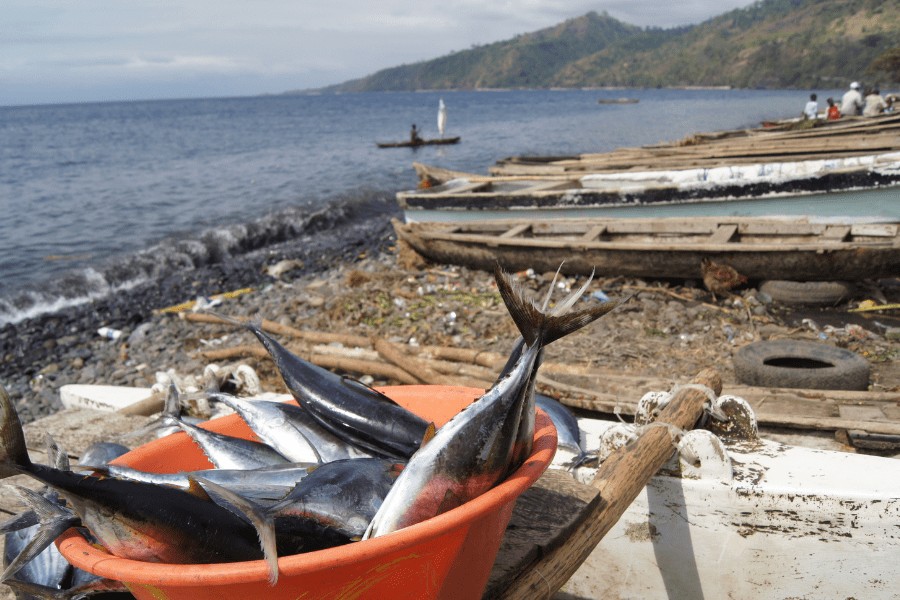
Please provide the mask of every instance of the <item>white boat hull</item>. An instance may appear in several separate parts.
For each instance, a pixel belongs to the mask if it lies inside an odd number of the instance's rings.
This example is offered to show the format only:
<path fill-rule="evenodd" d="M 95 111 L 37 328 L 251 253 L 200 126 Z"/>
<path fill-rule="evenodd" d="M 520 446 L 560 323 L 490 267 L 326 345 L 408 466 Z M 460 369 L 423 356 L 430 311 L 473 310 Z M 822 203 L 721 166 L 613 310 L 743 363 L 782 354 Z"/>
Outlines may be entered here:
<path fill-rule="evenodd" d="M 578 598 L 654 599 L 729 598 L 768 600 L 773 598 L 836 599 L 852 598 L 885 599 L 897 598 L 895 574 L 900 552 L 900 460 L 787 446 L 764 441 L 726 443 L 727 464 L 710 455 L 702 458 L 699 470 L 682 464 L 682 477 L 656 475 L 562 590 Z M 596 442 L 599 431 L 619 425 L 609 422 L 581 420 L 582 426 Z M 596 470 L 580 468 L 578 478 L 589 482 Z M 706 431 L 695 431 L 689 436 L 714 437 Z M 556 463 L 568 460 L 561 448 Z M 706 438 L 697 445 L 715 449 Z"/>
<path fill-rule="evenodd" d="M 480 178 L 476 176 L 454 179 L 433 188 L 398 193 L 397 198 L 408 222 L 436 221 L 441 222 L 503 218 L 641 218 L 711 216 L 762 216 L 785 215 L 861 221 L 895 221 L 900 219 L 900 152 L 881 155 L 849 158 L 665 171 L 626 172 L 589 174 L 566 179 L 515 177 Z"/>

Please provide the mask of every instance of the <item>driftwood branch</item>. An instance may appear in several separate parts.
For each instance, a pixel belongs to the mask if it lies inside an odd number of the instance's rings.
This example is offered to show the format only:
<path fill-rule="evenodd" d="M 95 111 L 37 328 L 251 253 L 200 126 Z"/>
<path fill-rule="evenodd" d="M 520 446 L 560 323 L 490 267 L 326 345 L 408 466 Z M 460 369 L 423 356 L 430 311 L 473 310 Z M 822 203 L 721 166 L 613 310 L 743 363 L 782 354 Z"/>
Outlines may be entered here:
<path fill-rule="evenodd" d="M 674 447 L 668 431 L 663 428 L 651 428 L 636 441 L 613 453 L 602 465 L 591 485 L 599 490 L 566 540 L 553 548 L 546 548 L 544 554 L 521 573 L 508 588 L 494 597 L 505 599 L 522 599 L 545 598 L 554 593 L 569 579 L 656 473 L 673 453 Z M 658 421 L 672 424 L 683 429 L 691 429 L 702 414 L 702 408 L 708 397 L 696 389 L 685 389 L 678 393 L 674 400 L 663 410 Z M 693 379 L 693 383 L 708 386 L 718 395 L 721 391 L 721 379 L 714 370 L 704 370 Z"/>
<path fill-rule="evenodd" d="M 305 331 L 264 320 L 262 328 L 273 334 L 293 337 L 318 345 L 298 355 L 322 367 L 381 377 L 403 384 L 424 383 L 489 388 L 508 357 L 495 353 L 468 349 L 390 344 L 385 340 L 379 342 L 380 351 L 373 348 L 369 337 Z M 871 433 L 900 435 L 900 425 L 891 419 L 859 421 L 841 418 L 836 407 L 833 416 L 808 416 L 799 408 L 793 412 L 784 410 L 784 406 L 817 400 L 836 406 L 844 404 L 877 406 L 881 403 L 900 403 L 900 392 L 884 392 L 791 389 L 729 385 L 725 392 L 743 397 L 753 405 L 759 424 L 765 425 L 827 431 L 843 429 L 860 429 Z M 633 413 L 641 394 L 653 390 L 669 390 L 676 381 L 670 378 L 634 376 L 604 371 L 593 366 L 544 362 L 537 382 L 538 391 L 555 397 L 570 406 L 611 414 L 618 409 Z M 202 352 L 208 360 L 225 360 L 245 357 L 268 358 L 266 351 L 260 346 L 241 346 L 235 348 Z M 199 313 L 182 313 L 187 321 L 228 324 L 216 316 Z M 575 384 L 570 381 L 558 381 L 551 377 L 557 375 L 572 376 L 585 379 Z M 344 347 L 324 346 L 338 341 Z"/>
<path fill-rule="evenodd" d="M 399 348 L 382 338 L 377 338 L 373 337 L 371 340 L 373 346 L 379 354 L 387 360 L 416 378 L 423 383 L 434 385 L 452 385 L 459 382 L 452 382 L 445 377 L 434 371 L 421 361 L 406 355 Z"/>

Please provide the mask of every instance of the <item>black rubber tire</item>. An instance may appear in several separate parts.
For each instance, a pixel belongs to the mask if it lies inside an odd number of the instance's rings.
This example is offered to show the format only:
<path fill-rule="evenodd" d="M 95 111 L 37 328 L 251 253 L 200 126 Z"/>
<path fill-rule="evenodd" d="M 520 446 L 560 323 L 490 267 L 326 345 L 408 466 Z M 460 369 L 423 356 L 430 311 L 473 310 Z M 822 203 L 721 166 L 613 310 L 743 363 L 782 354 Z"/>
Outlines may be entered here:
<path fill-rule="evenodd" d="M 769 280 L 763 282 L 760 287 L 760 292 L 767 294 L 774 300 L 784 303 L 793 304 L 820 305 L 834 305 L 853 295 L 855 288 L 849 283 L 837 281 L 817 282 L 800 282 L 780 280 Z"/>
<path fill-rule="evenodd" d="M 870 364 L 866 359 L 855 353 L 826 344 L 789 340 L 774 340 L 753 343 L 738 350 L 734 355 L 734 368 L 738 380 L 747 385 L 766 387 L 800 388 L 842 390 L 866 390 L 869 382 Z"/>

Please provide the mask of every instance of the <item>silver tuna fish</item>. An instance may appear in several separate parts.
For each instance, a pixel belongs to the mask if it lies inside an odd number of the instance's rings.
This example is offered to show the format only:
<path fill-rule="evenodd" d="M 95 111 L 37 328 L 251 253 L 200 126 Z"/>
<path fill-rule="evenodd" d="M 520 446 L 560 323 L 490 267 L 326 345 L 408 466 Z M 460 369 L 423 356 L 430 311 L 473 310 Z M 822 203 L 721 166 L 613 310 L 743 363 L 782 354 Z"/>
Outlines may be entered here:
<path fill-rule="evenodd" d="M 541 309 L 524 297 L 523 292 L 509 275 L 497 269 L 496 276 L 498 289 L 524 340 L 514 364 L 486 393 L 450 420 L 412 458 L 397 480 L 365 533 L 364 539 L 385 535 L 450 510 L 486 492 L 519 466 L 531 450 L 534 422 L 534 380 L 544 347 L 554 341 L 587 325 L 614 308 L 618 302 L 611 301 L 576 312 L 563 314 L 584 292 L 590 280 L 551 310 Z"/>

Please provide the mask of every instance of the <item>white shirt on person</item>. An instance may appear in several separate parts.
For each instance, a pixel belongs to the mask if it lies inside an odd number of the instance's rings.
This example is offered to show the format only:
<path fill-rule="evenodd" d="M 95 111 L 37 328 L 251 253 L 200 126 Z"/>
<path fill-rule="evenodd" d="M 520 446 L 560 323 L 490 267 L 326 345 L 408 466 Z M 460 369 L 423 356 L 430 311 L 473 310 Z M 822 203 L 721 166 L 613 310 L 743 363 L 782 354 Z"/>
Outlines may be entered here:
<path fill-rule="evenodd" d="M 818 105 L 817 101 L 809 100 L 806 105 L 803 111 L 807 119 L 816 119 L 818 114 Z"/>
<path fill-rule="evenodd" d="M 842 116 L 856 116 L 860 114 L 860 109 L 865 105 L 861 94 L 855 89 L 851 89 L 842 96 L 842 103 L 840 109 Z"/>

